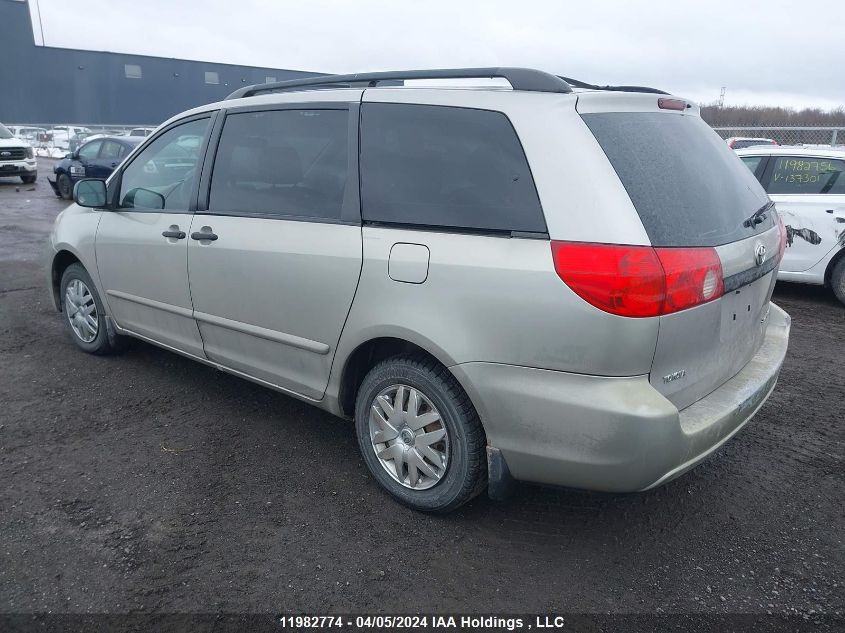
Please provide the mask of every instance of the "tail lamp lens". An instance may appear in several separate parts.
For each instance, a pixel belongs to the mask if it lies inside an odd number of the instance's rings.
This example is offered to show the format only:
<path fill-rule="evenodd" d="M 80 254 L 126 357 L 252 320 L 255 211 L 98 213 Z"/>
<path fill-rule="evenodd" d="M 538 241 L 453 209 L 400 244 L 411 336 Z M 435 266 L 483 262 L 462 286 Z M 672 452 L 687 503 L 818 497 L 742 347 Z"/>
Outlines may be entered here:
<path fill-rule="evenodd" d="M 663 268 L 666 278 L 666 293 L 661 314 L 667 314 L 690 308 L 713 300 L 723 296 L 724 290 L 721 262 L 714 248 L 656 248 L 656 252 Z"/>
<path fill-rule="evenodd" d="M 556 272 L 573 291 L 590 304 L 608 313 L 629 317 L 652 317 L 679 311 L 714 300 L 722 296 L 724 290 L 721 263 L 715 250 L 711 248 L 662 248 L 553 241 L 551 247 Z"/>
<path fill-rule="evenodd" d="M 779 241 L 779 261 L 783 258 L 787 242 L 787 232 L 783 222 L 782 218 L 778 217 L 778 227 L 780 240 Z"/>

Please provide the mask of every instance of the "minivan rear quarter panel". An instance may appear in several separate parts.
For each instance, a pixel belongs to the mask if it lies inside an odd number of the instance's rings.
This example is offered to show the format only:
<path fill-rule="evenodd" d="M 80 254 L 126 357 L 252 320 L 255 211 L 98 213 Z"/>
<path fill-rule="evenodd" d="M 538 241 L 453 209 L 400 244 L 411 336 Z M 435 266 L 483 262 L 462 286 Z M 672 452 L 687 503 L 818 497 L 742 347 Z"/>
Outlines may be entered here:
<path fill-rule="evenodd" d="M 549 244 L 546 240 L 497 237 L 371 226 L 363 227 L 364 261 L 357 293 L 337 352 L 342 359 L 367 339 L 389 336 L 407 339 L 434 353 L 446 365 L 477 361 L 505 363 L 599 375 L 626 376 L 649 373 L 658 331 L 658 319 L 627 319 L 598 311 L 572 292 L 554 272 Z M 424 283 L 403 283 L 389 278 L 388 263 L 392 247 L 399 243 L 425 244 L 430 252 L 429 273 Z"/>

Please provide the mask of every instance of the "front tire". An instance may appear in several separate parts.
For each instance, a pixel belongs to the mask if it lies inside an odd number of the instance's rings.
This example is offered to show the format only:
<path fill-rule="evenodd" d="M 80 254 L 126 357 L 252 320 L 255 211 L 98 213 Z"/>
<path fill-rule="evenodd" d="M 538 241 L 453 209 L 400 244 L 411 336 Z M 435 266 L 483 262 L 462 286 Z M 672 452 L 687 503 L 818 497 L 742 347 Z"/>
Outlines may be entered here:
<path fill-rule="evenodd" d="M 836 297 L 841 303 L 845 304 L 845 256 L 842 256 L 832 270 L 830 281 L 831 287 Z"/>
<path fill-rule="evenodd" d="M 57 187 L 59 194 L 62 199 L 69 200 L 72 198 L 73 190 L 73 184 L 67 174 L 63 173 L 57 177 Z"/>
<path fill-rule="evenodd" d="M 75 344 L 85 352 L 97 355 L 106 355 L 121 352 L 125 346 L 125 338 L 109 332 L 105 311 L 95 286 L 88 273 L 81 264 L 73 263 L 63 273 L 60 284 L 60 294 L 65 326 Z"/>
<path fill-rule="evenodd" d="M 463 505 L 483 491 L 487 484 L 486 437 L 477 414 L 468 396 L 454 377 L 447 369 L 429 357 L 421 355 L 403 355 L 388 359 L 375 366 L 366 376 L 358 392 L 355 413 L 356 434 L 363 457 L 372 475 L 385 490 L 401 503 L 420 511 L 444 513 Z"/>
<path fill-rule="evenodd" d="M 21 176 L 21 179 L 24 184 L 32 184 L 36 182 L 37 178 L 37 173 L 31 175 Z"/>

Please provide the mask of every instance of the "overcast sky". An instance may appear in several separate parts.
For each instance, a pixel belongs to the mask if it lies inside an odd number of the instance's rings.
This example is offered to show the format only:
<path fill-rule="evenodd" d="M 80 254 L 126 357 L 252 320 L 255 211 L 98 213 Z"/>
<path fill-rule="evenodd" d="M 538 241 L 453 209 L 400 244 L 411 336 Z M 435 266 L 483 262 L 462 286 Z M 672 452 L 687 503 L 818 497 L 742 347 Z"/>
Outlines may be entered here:
<path fill-rule="evenodd" d="M 292 69 L 331 72 L 474 66 L 529 66 L 595 83 L 622 83 L 654 86 L 705 103 L 717 101 L 721 85 L 727 87 L 726 104 L 756 104 L 829 108 L 845 106 L 845 0 L 805 3 L 794 0 L 643 0 L 626 2 L 614 0 L 561 1 L 521 0 L 479 2 L 467 0 L 301 0 L 293 3 L 280 0 L 39 0 L 45 44 L 49 45 Z"/>

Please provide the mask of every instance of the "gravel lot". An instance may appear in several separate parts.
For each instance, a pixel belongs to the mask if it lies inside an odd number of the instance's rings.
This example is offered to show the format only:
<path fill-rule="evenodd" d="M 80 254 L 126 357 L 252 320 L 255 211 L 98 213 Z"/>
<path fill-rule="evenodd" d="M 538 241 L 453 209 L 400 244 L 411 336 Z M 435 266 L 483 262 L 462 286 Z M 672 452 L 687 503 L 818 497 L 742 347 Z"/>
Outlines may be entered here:
<path fill-rule="evenodd" d="M 779 284 L 775 300 L 794 317 L 789 354 L 775 393 L 748 427 L 707 462 L 680 479 L 650 493 L 613 495 L 523 486 L 515 499 L 497 504 L 482 497 L 447 518 L 419 515 L 396 504 L 376 487 L 358 454 L 352 426 L 295 400 L 139 342 L 121 357 L 99 358 L 80 353 L 66 335 L 45 291 L 40 257 L 49 226 L 65 204 L 55 198 L 46 180 L 53 161 L 40 159 L 41 176 L 35 187 L 0 178 L 0 482 L 0 612 L 332 612 L 532 612 L 844 614 L 845 610 L 843 536 L 845 389 L 845 310 L 825 289 Z"/>

